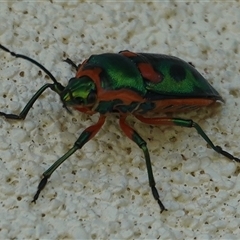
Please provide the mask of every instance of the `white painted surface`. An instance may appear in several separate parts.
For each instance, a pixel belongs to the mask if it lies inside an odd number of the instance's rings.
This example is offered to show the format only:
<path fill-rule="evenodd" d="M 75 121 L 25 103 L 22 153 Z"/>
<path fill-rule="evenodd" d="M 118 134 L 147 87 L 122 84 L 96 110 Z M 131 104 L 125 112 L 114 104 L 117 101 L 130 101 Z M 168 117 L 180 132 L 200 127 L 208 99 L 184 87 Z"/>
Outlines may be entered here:
<path fill-rule="evenodd" d="M 68 115 L 62 106 L 57 95 L 49 90 L 36 103 L 24 122 L 10 121 L 0 118 L 0 239 L 8 239 L 129 239 L 238 239 L 240 222 L 239 193 L 240 189 L 239 164 L 232 162 L 211 150 L 196 132 L 190 129 L 163 127 L 151 127 L 130 119 L 131 123 L 143 138 L 147 140 L 153 164 L 156 186 L 163 202 L 170 211 L 160 214 L 158 206 L 150 192 L 145 164 L 141 150 L 122 134 L 118 126 L 116 117 L 110 117 L 98 135 L 64 163 L 52 176 L 39 198 L 36 205 L 31 202 L 42 174 L 47 168 L 70 148 L 83 129 L 97 121 L 97 116 L 89 116 L 76 112 L 74 116 Z M 0 3 L 0 43 L 18 53 L 25 54 L 44 64 L 61 83 L 65 84 L 74 74 L 72 70 L 62 59 L 68 56 L 78 64 L 93 54 L 108 52 L 116 52 L 126 49 L 137 52 L 163 53 L 177 56 L 194 64 L 197 68 L 221 94 L 226 101 L 225 105 L 219 107 L 204 109 L 186 114 L 181 114 L 182 117 L 192 118 L 200 124 L 215 144 L 240 157 L 239 137 L 240 131 L 239 111 L 240 99 L 240 6 L 239 2 L 213 3 L 158 2 L 142 3 L 132 1 L 104 2 L 100 3 L 68 1 L 64 2 L 10 2 Z M 45 78 L 45 74 L 39 75 L 39 69 L 28 62 L 13 57 L 1 50 L 0 59 L 0 109 L 5 112 L 19 113 L 33 94 L 45 83 L 51 81 Z"/>

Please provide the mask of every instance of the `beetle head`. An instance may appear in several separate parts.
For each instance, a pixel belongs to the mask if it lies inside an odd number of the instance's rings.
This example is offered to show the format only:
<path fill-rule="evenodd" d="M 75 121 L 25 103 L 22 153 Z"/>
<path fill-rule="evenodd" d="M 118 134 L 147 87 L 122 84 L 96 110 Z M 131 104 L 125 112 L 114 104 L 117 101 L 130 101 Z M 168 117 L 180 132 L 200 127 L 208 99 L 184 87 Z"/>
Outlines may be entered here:
<path fill-rule="evenodd" d="M 97 100 L 96 88 L 95 84 L 92 80 L 92 79 L 86 76 L 83 76 L 79 78 L 72 78 L 70 79 L 68 84 L 62 92 L 61 91 L 60 97 L 64 105 L 64 107 L 75 107 L 82 106 L 86 107 L 90 109 L 94 106 Z"/>

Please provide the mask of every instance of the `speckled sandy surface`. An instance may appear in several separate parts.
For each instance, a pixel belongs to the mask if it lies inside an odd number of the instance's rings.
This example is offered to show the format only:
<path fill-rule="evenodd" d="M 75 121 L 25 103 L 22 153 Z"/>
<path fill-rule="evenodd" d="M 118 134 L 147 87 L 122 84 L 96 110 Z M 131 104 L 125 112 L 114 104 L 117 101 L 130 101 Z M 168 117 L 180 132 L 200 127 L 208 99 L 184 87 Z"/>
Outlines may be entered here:
<path fill-rule="evenodd" d="M 36 204 L 31 203 L 42 173 L 55 161 L 69 149 L 82 131 L 99 119 L 97 115 L 89 116 L 76 112 L 71 116 L 63 108 L 58 96 L 48 89 L 35 104 L 24 121 L 20 122 L 0 118 L 0 239 L 237 239 L 240 235 L 240 179 L 239 174 L 240 164 L 234 163 L 211 150 L 195 130 L 169 127 L 151 127 L 138 122 L 131 117 L 129 121 L 147 142 L 150 150 L 157 188 L 168 211 L 160 214 L 159 208 L 152 196 L 148 184 L 148 177 L 142 152 L 135 144 L 125 137 L 120 130 L 115 115 L 109 118 L 97 136 L 71 157 L 53 174 L 48 184 L 41 194 Z M 79 63 L 93 54 L 108 52 L 116 52 L 126 49 L 137 52 L 163 53 L 177 56 L 192 63 L 217 90 L 227 102 L 223 105 L 179 115 L 183 117 L 192 118 L 202 126 L 212 141 L 240 158 L 239 138 L 240 134 L 240 4 L 238 0 L 225 3 L 190 3 L 174 1 L 140 3 L 136 1 L 126 2 L 121 1 L 96 3 L 88 1 L 44 2 L 8 2 L 0 2 L 0 43 L 16 52 L 28 55 L 45 65 L 64 86 L 75 73 L 62 59 L 68 57 Z M 33 94 L 45 83 L 51 82 L 36 66 L 1 51 L 0 58 L 0 111 L 19 113 Z"/>

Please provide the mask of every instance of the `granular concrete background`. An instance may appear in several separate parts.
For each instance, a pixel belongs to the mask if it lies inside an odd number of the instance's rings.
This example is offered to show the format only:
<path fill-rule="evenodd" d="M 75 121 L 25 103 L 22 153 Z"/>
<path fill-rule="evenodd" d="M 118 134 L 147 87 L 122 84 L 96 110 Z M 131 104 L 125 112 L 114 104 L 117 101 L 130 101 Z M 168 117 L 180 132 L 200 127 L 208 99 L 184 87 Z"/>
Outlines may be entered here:
<path fill-rule="evenodd" d="M 117 116 L 110 116 L 97 136 L 67 160 L 51 177 L 36 204 L 31 203 L 42 173 L 69 149 L 83 130 L 97 121 L 98 115 L 89 116 L 75 111 L 71 116 L 64 110 L 58 96 L 48 89 L 36 102 L 24 121 L 11 121 L 0 117 L 0 214 L 0 239 L 7 239 L 238 239 L 240 222 L 239 192 L 240 188 L 239 165 L 214 152 L 198 134 L 195 130 L 176 127 L 160 127 L 145 125 L 130 117 L 129 122 L 147 142 L 152 160 L 156 183 L 161 199 L 169 211 L 160 214 L 159 207 L 153 198 L 148 183 L 147 173 L 142 151 L 122 133 L 118 125 Z M 74 74 L 73 69 L 61 60 L 68 57 L 79 64 L 93 54 L 125 50 L 173 55 L 193 63 L 199 72 L 212 84 L 225 100 L 224 104 L 188 113 L 174 115 L 191 119 L 199 123 L 213 142 L 240 158 L 239 136 L 240 134 L 239 111 L 240 99 L 240 1 L 217 2 L 183 1 L 146 2 L 142 1 L 22 1 L 0 2 L 0 43 L 13 51 L 29 56 L 42 63 L 64 86 Z M 0 60 L 0 111 L 15 113 L 19 113 L 34 93 L 44 84 L 51 81 L 42 71 L 32 64 L 22 59 L 17 59 L 5 52 L 1 51 Z"/>

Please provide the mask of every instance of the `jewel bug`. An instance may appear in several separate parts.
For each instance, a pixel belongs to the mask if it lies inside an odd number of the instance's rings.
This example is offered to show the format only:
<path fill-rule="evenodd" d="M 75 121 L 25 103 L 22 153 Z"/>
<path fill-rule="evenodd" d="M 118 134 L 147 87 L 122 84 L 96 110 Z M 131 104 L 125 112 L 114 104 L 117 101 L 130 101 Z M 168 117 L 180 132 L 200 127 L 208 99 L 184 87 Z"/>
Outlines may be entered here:
<path fill-rule="evenodd" d="M 213 150 L 234 161 L 240 162 L 240 159 L 235 157 L 218 146 L 215 146 L 199 125 L 190 119 L 159 117 L 154 117 L 155 114 L 190 110 L 210 105 L 218 101 L 224 102 L 222 98 L 219 94 L 195 68 L 192 64 L 175 57 L 160 54 L 140 53 L 136 53 L 125 50 L 118 53 L 107 53 L 91 56 L 81 64 L 77 66 L 72 60 L 68 59 L 64 60 L 76 70 L 76 76 L 70 79 L 66 87 L 59 83 L 51 73 L 42 65 L 30 57 L 20 54 L 15 53 L 0 44 L 1 49 L 9 53 L 16 58 L 22 58 L 36 65 L 49 76 L 53 83 L 47 83 L 40 88 L 33 96 L 22 110 L 19 115 L 0 112 L 0 115 L 7 119 L 24 120 L 33 104 L 44 91 L 49 88 L 59 95 L 64 107 L 70 113 L 72 108 L 86 114 L 92 114 L 99 113 L 100 115 L 98 122 L 84 130 L 74 144 L 72 148 L 61 157 L 49 168 L 44 173 L 32 202 L 36 202 L 41 192 L 52 174 L 63 162 L 92 138 L 93 138 L 104 124 L 107 114 L 119 114 L 119 124 L 124 133 L 142 149 L 146 163 L 149 183 L 154 198 L 157 202 L 161 211 L 167 210 L 161 201 L 157 190 L 155 184 L 149 152 L 146 143 L 135 130 L 126 123 L 127 116 L 131 114 L 144 123 L 154 125 L 163 125 L 178 126 L 190 128 L 195 128 L 199 134 L 209 145 Z"/>

